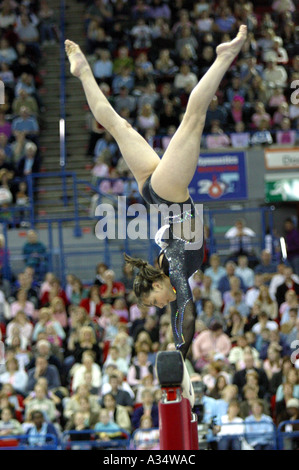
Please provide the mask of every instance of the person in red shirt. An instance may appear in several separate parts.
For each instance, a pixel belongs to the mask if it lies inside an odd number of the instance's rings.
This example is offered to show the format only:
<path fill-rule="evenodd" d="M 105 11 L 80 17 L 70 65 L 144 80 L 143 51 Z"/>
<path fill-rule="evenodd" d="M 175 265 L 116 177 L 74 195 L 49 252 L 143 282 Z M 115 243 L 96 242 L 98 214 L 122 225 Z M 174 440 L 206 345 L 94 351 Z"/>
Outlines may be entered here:
<path fill-rule="evenodd" d="M 101 299 L 99 291 L 99 287 L 96 285 L 94 285 L 90 288 L 88 297 L 81 300 L 80 305 L 80 307 L 83 307 L 88 312 L 90 319 L 94 319 L 101 316 L 101 310 L 103 303 Z"/>
<path fill-rule="evenodd" d="M 115 281 L 115 274 L 113 270 L 109 269 L 107 270 L 106 270 L 103 276 L 105 283 L 100 288 L 100 295 L 103 301 L 107 303 L 108 302 L 112 302 L 114 299 L 125 296 L 125 287 L 123 283 Z"/>
<path fill-rule="evenodd" d="M 63 300 L 65 307 L 69 307 L 69 302 L 66 295 L 65 291 L 62 288 L 60 282 L 57 278 L 54 278 L 54 279 L 50 281 L 50 291 L 46 290 L 42 296 L 40 300 L 40 307 L 43 307 L 48 306 L 55 297 L 59 297 Z"/>

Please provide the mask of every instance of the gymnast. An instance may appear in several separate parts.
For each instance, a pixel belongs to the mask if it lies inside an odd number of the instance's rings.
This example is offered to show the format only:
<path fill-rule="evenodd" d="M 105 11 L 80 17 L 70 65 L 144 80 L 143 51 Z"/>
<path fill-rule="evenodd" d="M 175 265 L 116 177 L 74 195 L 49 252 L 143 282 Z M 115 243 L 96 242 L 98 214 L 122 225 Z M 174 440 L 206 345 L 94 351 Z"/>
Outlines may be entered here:
<path fill-rule="evenodd" d="M 197 211 L 188 191 L 188 187 L 196 170 L 200 149 L 200 144 L 208 107 L 229 67 L 242 48 L 247 36 L 247 27 L 242 24 L 236 37 L 231 41 L 220 44 L 216 49 L 216 59 L 210 68 L 191 92 L 183 118 L 161 159 L 140 134 L 124 119 L 117 114 L 99 88 L 86 58 L 77 44 L 69 40 L 65 40 L 65 48 L 70 64 L 71 73 L 80 79 L 90 108 L 95 118 L 115 139 L 126 162 L 136 179 L 139 190 L 147 204 L 155 204 L 158 209 L 161 204 L 171 205 L 176 204 L 180 209 L 179 214 L 166 218 L 156 237 L 156 242 L 162 248 L 158 258 L 159 268 L 155 268 L 145 261 L 125 255 L 125 260 L 140 270 L 134 281 L 134 292 L 141 303 L 162 308 L 170 303 L 172 328 L 175 346 L 185 359 L 194 336 L 196 313 L 188 278 L 201 267 L 203 255 L 203 238 L 193 233 Z M 182 386 L 183 395 L 190 400 L 192 407 L 194 403 L 194 394 L 185 364 Z M 174 230 L 179 226 L 180 231 Z M 185 229 L 189 223 L 189 230 Z"/>

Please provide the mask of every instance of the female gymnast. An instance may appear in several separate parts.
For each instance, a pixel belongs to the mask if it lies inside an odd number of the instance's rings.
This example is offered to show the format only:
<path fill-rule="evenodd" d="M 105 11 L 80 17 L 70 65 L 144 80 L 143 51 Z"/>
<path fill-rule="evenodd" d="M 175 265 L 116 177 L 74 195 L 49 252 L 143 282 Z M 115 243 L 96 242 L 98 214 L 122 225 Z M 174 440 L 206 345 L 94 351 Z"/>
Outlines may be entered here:
<path fill-rule="evenodd" d="M 80 79 L 90 108 L 95 118 L 115 139 L 125 160 L 137 181 L 140 193 L 148 204 L 165 205 L 179 204 L 180 214 L 165 219 L 165 224 L 158 232 L 157 243 L 163 248 L 159 256 L 159 268 L 155 268 L 142 259 L 134 259 L 125 254 L 125 260 L 135 267 L 139 268 L 139 272 L 134 281 L 134 291 L 137 297 L 143 304 L 163 307 L 169 303 L 171 307 L 172 327 L 175 345 L 185 358 L 194 337 L 196 313 L 188 280 L 191 275 L 200 268 L 203 256 L 203 239 L 194 235 L 193 230 L 196 213 L 194 204 L 188 192 L 188 187 L 196 170 L 200 149 L 200 143 L 208 107 L 229 67 L 242 48 L 247 36 L 247 27 L 242 24 L 237 35 L 232 41 L 220 44 L 216 50 L 217 57 L 210 68 L 191 92 L 183 119 L 161 159 L 140 134 L 124 119 L 117 114 L 101 91 L 96 82 L 91 69 L 79 46 L 70 40 L 65 40 L 65 48 L 70 64 L 71 73 Z M 183 395 L 190 400 L 192 407 L 194 403 L 194 396 L 187 370 L 185 365 L 183 384 L 182 382 Z M 180 225 L 180 235 L 173 229 Z M 189 236 L 185 229 L 189 223 Z"/>

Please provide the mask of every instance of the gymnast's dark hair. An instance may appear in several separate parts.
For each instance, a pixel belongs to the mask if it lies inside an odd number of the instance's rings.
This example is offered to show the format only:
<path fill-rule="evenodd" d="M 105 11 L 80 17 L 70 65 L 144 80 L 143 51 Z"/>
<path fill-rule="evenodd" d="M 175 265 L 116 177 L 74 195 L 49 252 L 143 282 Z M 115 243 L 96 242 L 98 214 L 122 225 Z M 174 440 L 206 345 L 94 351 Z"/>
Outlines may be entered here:
<path fill-rule="evenodd" d="M 134 280 L 133 286 L 133 290 L 137 298 L 141 300 L 143 296 L 148 295 L 152 289 L 153 282 L 161 280 L 166 276 L 161 269 L 154 267 L 147 262 L 140 258 L 134 258 L 124 253 L 124 260 L 133 267 L 139 269 L 139 271 Z"/>

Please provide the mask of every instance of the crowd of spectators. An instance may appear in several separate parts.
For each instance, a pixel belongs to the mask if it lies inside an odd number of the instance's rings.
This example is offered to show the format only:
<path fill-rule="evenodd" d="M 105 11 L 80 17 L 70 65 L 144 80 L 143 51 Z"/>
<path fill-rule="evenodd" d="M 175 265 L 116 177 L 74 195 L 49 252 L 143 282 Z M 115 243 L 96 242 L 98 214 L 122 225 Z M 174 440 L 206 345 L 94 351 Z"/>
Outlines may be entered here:
<path fill-rule="evenodd" d="M 86 441 L 88 432 L 95 432 L 98 440 L 108 442 L 112 439 L 122 439 L 127 433 L 137 435 L 136 445 L 142 448 L 157 448 L 159 419 L 158 404 L 161 394 L 154 367 L 157 352 L 173 348 L 173 340 L 169 305 L 163 309 L 139 305 L 133 291 L 134 270 L 125 263 L 121 277 L 116 277 L 112 267 L 102 262 L 98 262 L 93 283 L 86 285 L 74 274 L 69 274 L 64 284 L 51 272 L 41 273 L 38 268 L 44 261 L 46 250 L 32 229 L 23 250 L 26 267 L 11 283 L 2 278 L 0 285 L 0 337 L 5 347 L 5 361 L 0 367 L 0 435 L 28 433 L 43 441 L 42 433 L 56 433 L 58 437 L 65 431 L 77 431 Z M 200 423 L 205 423 L 209 429 L 206 437 L 212 448 L 240 448 L 242 442 L 236 436 L 241 429 L 256 433 L 256 437 L 245 444 L 257 449 L 271 447 L 272 426 L 299 414 L 299 360 L 296 348 L 299 338 L 299 277 L 289 264 L 273 262 L 264 250 L 254 268 L 250 268 L 245 253 L 238 256 L 236 262 L 232 260 L 222 261 L 217 254 L 212 254 L 201 271 L 196 272 L 189 280 L 197 313 L 194 339 L 187 356 L 187 366 L 198 398 L 198 386 L 202 394 L 196 402 Z M 237 425 L 233 432 L 229 426 L 231 422 Z M 229 428 L 230 440 L 224 437 Z M 263 426 L 256 425 L 257 421 L 263 421 Z"/>
<path fill-rule="evenodd" d="M 4 0 L 0 2 L 0 78 L 1 82 L 0 127 L 0 207 L 2 220 L 12 220 L 11 213 L 13 208 L 14 219 L 19 223 L 24 220 L 29 201 L 26 175 L 39 172 L 41 162 L 40 141 L 40 134 L 44 127 L 43 114 L 45 110 L 40 91 L 43 84 L 41 69 L 43 58 L 44 48 L 57 42 L 56 14 L 47 0 L 14 1 Z"/>
<path fill-rule="evenodd" d="M 181 0 L 172 2 L 163 0 L 111 1 L 86 1 L 85 31 L 87 55 L 97 81 L 103 92 L 115 109 L 135 127 L 158 153 L 163 154 L 183 115 L 191 91 L 215 59 L 215 50 L 217 45 L 234 37 L 241 23 L 248 25 L 248 38 L 241 52 L 226 75 L 208 110 L 201 148 L 247 148 L 253 145 L 269 145 L 274 144 L 294 146 L 298 141 L 298 102 L 296 89 L 291 85 L 298 80 L 299 63 L 298 13 L 293 1 L 261 2 L 255 3 L 244 0 L 236 3 L 228 0 L 216 2 Z M 127 169 L 116 165 L 121 157 L 115 142 L 90 115 L 87 123 L 91 135 L 86 155 L 94 161 L 93 176 L 127 176 Z M 104 191 L 111 194 L 119 194 L 123 188 L 119 180 L 114 186 L 106 184 Z"/>

